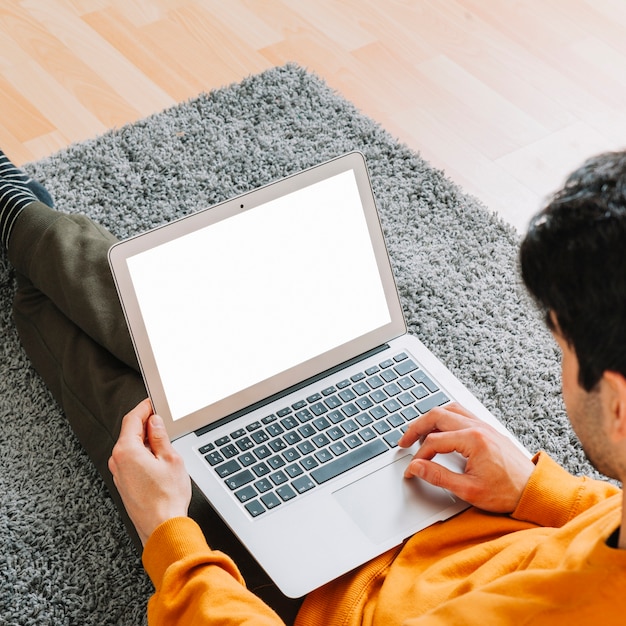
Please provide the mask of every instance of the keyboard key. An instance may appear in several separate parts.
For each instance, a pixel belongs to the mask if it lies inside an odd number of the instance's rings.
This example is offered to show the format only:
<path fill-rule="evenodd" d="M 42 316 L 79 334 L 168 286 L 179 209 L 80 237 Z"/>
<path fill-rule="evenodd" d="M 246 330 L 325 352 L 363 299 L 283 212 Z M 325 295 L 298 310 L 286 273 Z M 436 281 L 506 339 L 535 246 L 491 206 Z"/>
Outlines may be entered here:
<path fill-rule="evenodd" d="M 418 369 L 416 363 L 411 360 L 405 360 L 400 363 L 394 368 L 397 373 L 401 376 L 403 376 Z"/>
<path fill-rule="evenodd" d="M 354 403 L 350 403 L 346 405 L 340 410 L 347 416 L 345 417 L 351 417 L 359 413 L 359 410 Z"/>
<path fill-rule="evenodd" d="M 233 444 L 227 444 L 220 449 L 220 453 L 221 452 L 225 458 L 231 458 L 238 455 L 241 451 Z"/>
<path fill-rule="evenodd" d="M 255 465 L 251 468 L 254 473 L 259 477 L 261 477 L 269 473 L 270 471 L 269 467 L 263 462 L 262 462 Z"/>
<path fill-rule="evenodd" d="M 373 402 L 371 401 L 369 397 L 359 397 L 355 402 L 358 407 L 362 410 L 366 410 L 373 406 Z"/>
<path fill-rule="evenodd" d="M 419 414 L 417 410 L 413 407 L 411 406 L 400 412 L 405 419 L 405 420 L 410 421 L 416 418 Z"/>
<path fill-rule="evenodd" d="M 328 411 L 327 407 L 321 401 L 310 406 L 310 410 L 315 416 L 319 416 Z"/>
<path fill-rule="evenodd" d="M 349 380 L 348 379 L 344 379 L 336 384 L 336 387 L 339 389 L 343 389 L 347 387 L 351 384 Z"/>
<path fill-rule="evenodd" d="M 302 440 L 302 437 L 296 432 L 291 431 L 285 434 L 284 439 L 289 445 L 294 445 Z"/>
<path fill-rule="evenodd" d="M 352 387 L 352 388 L 357 395 L 361 396 L 367 394 L 371 390 L 369 386 L 364 382 L 360 382 Z"/>
<path fill-rule="evenodd" d="M 331 440 L 335 441 L 342 438 L 345 434 L 342 429 L 336 426 L 334 426 L 328 430 L 327 429 L 326 434 Z"/>
<path fill-rule="evenodd" d="M 379 455 L 388 450 L 388 448 L 382 440 L 378 439 L 366 444 L 365 444 L 346 454 L 339 456 L 335 460 L 325 464 L 313 470 L 311 474 L 312 477 L 319 485 L 349 470 L 354 468 L 363 463 L 374 458 Z"/>
<path fill-rule="evenodd" d="M 261 428 L 261 423 L 258 421 L 256 421 L 246 426 L 246 430 L 250 433 Z"/>
<path fill-rule="evenodd" d="M 276 492 L 284 502 L 292 499 L 297 496 L 296 495 L 295 491 L 288 485 L 283 485 L 277 488 Z"/>
<path fill-rule="evenodd" d="M 365 378 L 365 374 L 361 372 L 358 373 L 350 377 L 351 381 L 353 382 L 357 382 Z"/>
<path fill-rule="evenodd" d="M 230 436 L 234 439 L 236 439 L 245 435 L 246 433 L 245 429 L 241 428 L 233 432 L 232 432 Z"/>
<path fill-rule="evenodd" d="M 268 510 L 272 509 L 279 505 L 281 501 L 273 492 L 269 492 L 261 496 L 261 500 Z"/>
<path fill-rule="evenodd" d="M 416 383 L 415 383 L 413 379 L 407 376 L 398 381 L 398 385 L 404 390 L 406 390 L 410 389 L 415 386 Z"/>
<path fill-rule="evenodd" d="M 285 462 L 283 458 L 277 455 L 268 459 L 267 464 L 273 469 L 278 469 L 285 466 Z"/>
<path fill-rule="evenodd" d="M 374 419 L 378 420 L 387 415 L 387 413 L 383 407 L 379 406 L 375 406 L 372 410 L 369 411 L 369 413 Z"/>
<path fill-rule="evenodd" d="M 390 367 L 394 365 L 394 361 L 392 359 L 388 359 L 379 364 L 382 369 L 385 369 Z"/>
<path fill-rule="evenodd" d="M 287 475 L 282 471 L 278 471 L 273 473 L 269 475 L 269 477 L 275 485 L 280 485 L 288 481 Z"/>
<path fill-rule="evenodd" d="M 335 395 L 334 395 L 327 398 L 324 402 L 329 409 L 334 409 L 341 405 L 342 403 L 340 399 Z"/>
<path fill-rule="evenodd" d="M 413 374 L 412 373 L 412 378 L 418 383 L 422 383 L 432 394 L 440 389 L 423 371 L 419 371 Z"/>
<path fill-rule="evenodd" d="M 303 438 L 307 438 L 312 436 L 316 434 L 317 430 L 314 428 L 312 424 L 306 424 L 298 428 L 298 432 Z"/>
<path fill-rule="evenodd" d="M 401 408 L 402 408 L 399 402 L 395 399 L 392 399 L 382 404 L 389 413 L 392 413 L 396 411 L 397 411 Z"/>
<path fill-rule="evenodd" d="M 249 485 L 240 490 L 235 492 L 235 496 L 242 502 L 246 502 L 256 497 L 258 494 L 253 486 Z"/>
<path fill-rule="evenodd" d="M 358 430 L 359 428 L 357 424 L 356 424 L 354 420 L 350 419 L 350 420 L 345 421 L 341 426 L 346 433 L 346 434 L 350 434 Z"/>
<path fill-rule="evenodd" d="M 390 397 L 392 397 L 398 395 L 402 390 L 397 384 L 393 383 L 388 385 L 387 385 L 383 388 L 386 394 Z"/>
<path fill-rule="evenodd" d="M 284 440 L 280 439 L 275 439 L 270 441 L 268 445 L 273 451 L 274 452 L 278 452 L 287 448 L 287 445 Z"/>
<path fill-rule="evenodd" d="M 408 355 L 404 352 L 402 352 L 394 357 L 394 361 L 399 362 L 400 362 L 408 358 Z"/>
<path fill-rule="evenodd" d="M 269 435 L 264 431 L 256 431 L 251 434 L 251 437 L 256 444 L 260 444 L 268 440 L 269 439 Z"/>
<path fill-rule="evenodd" d="M 225 478 L 230 475 L 242 469 L 241 465 L 237 461 L 233 459 L 221 465 L 219 465 L 214 469 L 221 478 Z"/>
<path fill-rule="evenodd" d="M 217 451 L 213 451 L 206 455 L 205 454 L 205 458 L 210 465 L 213 466 L 217 465 L 222 462 L 224 461 L 224 457 L 218 452 Z"/>
<path fill-rule="evenodd" d="M 292 409 L 295 411 L 297 411 L 305 407 L 307 405 L 306 404 L 305 400 L 300 400 L 292 405 Z"/>
<path fill-rule="evenodd" d="M 278 423 L 274 423 L 267 426 L 266 431 L 271 437 L 274 437 L 284 433 L 284 429 Z"/>
<path fill-rule="evenodd" d="M 304 423 L 310 420 L 314 417 L 312 413 L 307 409 L 302 409 L 296 413 L 296 416 L 301 423 Z"/>
<path fill-rule="evenodd" d="M 294 478 L 303 474 L 303 470 L 298 464 L 294 463 L 286 467 L 284 471 L 288 474 L 290 478 Z"/>
<path fill-rule="evenodd" d="M 348 447 L 352 449 L 362 445 L 362 441 L 357 434 L 354 434 L 347 436 L 343 441 Z"/>
<path fill-rule="evenodd" d="M 308 456 L 301 460 L 300 463 L 305 470 L 310 470 L 318 466 L 319 465 L 315 458 L 311 457 L 313 456 Z"/>
<path fill-rule="evenodd" d="M 404 407 L 408 406 L 414 402 L 414 398 L 411 393 L 406 392 L 401 394 L 396 398 Z"/>
<path fill-rule="evenodd" d="M 254 483 L 254 487 L 256 488 L 259 493 L 264 493 L 274 488 L 271 482 L 267 479 L 263 479 Z"/>
<path fill-rule="evenodd" d="M 349 402 L 356 398 L 356 394 L 350 389 L 345 389 L 339 393 L 339 397 L 345 402 Z"/>
<path fill-rule="evenodd" d="M 295 448 L 290 448 L 286 450 L 282 453 L 283 458 L 284 458 L 288 463 L 296 460 L 300 458 L 301 455 L 299 453 Z"/>
<path fill-rule="evenodd" d="M 215 441 L 215 444 L 219 447 L 223 446 L 224 445 L 229 442 L 230 442 L 230 437 L 228 436 L 224 436 L 219 438 Z"/>
<path fill-rule="evenodd" d="M 215 446 L 213 443 L 209 443 L 199 448 L 199 453 L 204 455 L 205 454 L 213 450 L 214 450 Z"/>
<path fill-rule="evenodd" d="M 380 369 L 379 367 L 375 365 L 365 370 L 365 373 L 369 376 L 370 376 L 380 371 Z"/>
<path fill-rule="evenodd" d="M 318 418 L 313 421 L 313 425 L 319 430 L 317 431 L 322 431 L 330 427 L 330 422 L 324 417 L 320 417 L 322 418 Z"/>
<path fill-rule="evenodd" d="M 381 390 L 379 389 L 370 394 L 370 397 L 374 403 L 378 404 L 385 401 L 387 399 L 387 395 Z"/>
<path fill-rule="evenodd" d="M 358 433 L 361 438 L 366 442 L 376 438 L 377 435 L 373 429 L 369 427 L 363 429 Z"/>
<path fill-rule="evenodd" d="M 374 390 L 384 385 L 384 381 L 377 375 L 370 377 L 367 381 L 368 385 Z"/>
<path fill-rule="evenodd" d="M 390 433 L 386 434 L 383 438 L 386 442 L 391 448 L 397 447 L 399 439 L 400 439 L 403 433 L 399 430 L 395 430 Z"/>
<path fill-rule="evenodd" d="M 252 517 L 256 517 L 261 514 L 265 512 L 266 509 L 263 506 L 259 501 L 255 500 L 256 501 L 249 502 L 245 504 L 245 507 L 248 511 Z"/>
<path fill-rule="evenodd" d="M 280 424 L 287 430 L 291 430 L 292 429 L 299 425 L 300 422 L 293 416 L 288 416 L 280 420 Z"/>
<path fill-rule="evenodd" d="M 258 459 L 261 460 L 271 456 L 272 452 L 266 445 L 261 445 L 253 450 L 253 452 Z"/>
<path fill-rule="evenodd" d="M 322 395 L 326 397 L 334 393 L 335 393 L 336 389 L 334 386 L 330 386 L 321 391 Z"/>
<path fill-rule="evenodd" d="M 374 430 L 379 434 L 383 434 L 390 431 L 391 429 L 390 425 L 385 421 L 379 421 L 373 425 Z"/>
<path fill-rule="evenodd" d="M 315 487 L 315 483 L 307 476 L 303 476 L 291 482 L 291 484 L 297 492 L 301 494 Z"/>
<path fill-rule="evenodd" d="M 227 478 L 225 482 L 231 490 L 237 489 L 245 485 L 253 480 L 254 476 L 250 470 L 247 469 L 242 471 Z"/>
<path fill-rule="evenodd" d="M 257 459 L 256 458 L 251 452 L 246 452 L 238 457 L 238 461 L 240 462 L 242 466 L 246 467 L 255 463 Z"/>
<path fill-rule="evenodd" d="M 387 420 L 390 425 L 395 428 L 403 425 L 404 423 L 404 419 L 401 414 L 396 413 L 388 417 Z"/>
<path fill-rule="evenodd" d="M 388 369 L 390 370 L 386 370 L 381 373 L 381 377 L 384 381 L 388 383 L 394 380 L 398 379 L 398 375 L 396 373 L 393 369 Z"/>
<path fill-rule="evenodd" d="M 312 395 L 308 397 L 307 396 L 307 401 L 309 404 L 318 402 L 322 397 L 321 394 L 317 393 L 316 393 Z"/>
<path fill-rule="evenodd" d="M 329 440 L 324 434 L 320 433 L 321 434 L 317 435 L 311 439 L 315 445 L 319 448 L 321 448 L 329 444 L 330 442 Z"/>
<path fill-rule="evenodd" d="M 331 412 L 330 412 L 327 417 L 334 424 L 335 424 L 345 419 L 345 416 L 339 411 L 335 410 Z"/>
<path fill-rule="evenodd" d="M 327 449 L 318 450 L 315 454 L 316 459 L 321 463 L 324 463 L 334 458 L 330 451 Z"/>
<path fill-rule="evenodd" d="M 365 413 L 362 413 L 355 418 L 359 425 L 363 426 L 367 426 L 373 422 L 373 418 L 369 415 Z"/>
<path fill-rule="evenodd" d="M 425 413 L 436 406 L 440 406 L 448 402 L 449 399 L 444 392 L 439 392 L 417 403 L 416 405 L 418 409 L 421 413 Z"/>
<path fill-rule="evenodd" d="M 266 425 L 276 420 L 276 416 L 273 414 L 272 414 L 262 418 L 261 422 Z"/>
<path fill-rule="evenodd" d="M 315 451 L 316 449 L 314 445 L 309 441 L 307 440 L 297 445 L 298 450 L 304 455 L 309 454 Z"/>
<path fill-rule="evenodd" d="M 348 451 L 348 449 L 341 441 L 333 443 L 329 447 L 329 448 L 333 453 L 336 457 Z"/>
<path fill-rule="evenodd" d="M 293 410 L 289 407 L 286 407 L 280 410 L 276 413 L 279 418 L 283 417 L 291 413 L 292 411 Z"/>
<path fill-rule="evenodd" d="M 247 436 L 237 439 L 236 443 L 240 450 L 242 451 L 246 451 L 253 448 L 255 445 L 251 438 Z"/>

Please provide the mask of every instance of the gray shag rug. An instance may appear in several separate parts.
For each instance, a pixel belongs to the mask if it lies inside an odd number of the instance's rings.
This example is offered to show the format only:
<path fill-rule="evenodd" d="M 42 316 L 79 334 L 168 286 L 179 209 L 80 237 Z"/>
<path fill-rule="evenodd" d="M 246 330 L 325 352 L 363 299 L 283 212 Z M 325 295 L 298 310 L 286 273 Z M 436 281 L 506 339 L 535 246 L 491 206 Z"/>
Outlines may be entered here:
<path fill-rule="evenodd" d="M 74 145 L 25 169 L 47 186 L 62 211 L 87 213 L 120 237 L 129 236 L 353 149 L 361 150 L 366 157 L 410 331 L 420 337 L 530 450 L 544 449 L 574 473 L 592 473 L 570 429 L 560 398 L 558 353 L 521 285 L 516 267 L 518 238 L 514 231 L 406 147 L 402 145 L 315 76 L 294 65 L 286 65 L 213 92 L 93 140 Z M 0 624 L 135 625 L 145 623 L 145 606 L 152 588 L 101 481 L 72 434 L 61 411 L 25 357 L 12 323 L 10 310 L 15 284 L 4 254 L 0 252 L 0 420 Z"/>

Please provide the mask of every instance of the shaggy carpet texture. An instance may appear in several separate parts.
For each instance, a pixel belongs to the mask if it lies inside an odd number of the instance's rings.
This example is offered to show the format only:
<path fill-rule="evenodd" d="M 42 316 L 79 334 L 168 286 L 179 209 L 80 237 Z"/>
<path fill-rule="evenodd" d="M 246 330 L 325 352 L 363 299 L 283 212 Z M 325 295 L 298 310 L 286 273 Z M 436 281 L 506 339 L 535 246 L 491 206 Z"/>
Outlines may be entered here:
<path fill-rule="evenodd" d="M 574 473 L 592 473 L 570 429 L 561 401 L 557 350 L 519 282 L 517 267 L 517 234 L 412 151 L 402 145 L 314 75 L 288 64 L 207 94 L 136 123 L 66 149 L 25 169 L 48 187 L 61 211 L 87 213 L 122 239 L 348 151 L 361 150 L 366 157 L 408 325 L 531 451 L 544 449 Z M 153 590 L 101 481 L 75 439 L 62 413 L 21 349 L 10 315 L 15 276 L 0 252 L 0 614 L 0 624 L 135 625 L 145 623 L 145 603 Z"/>

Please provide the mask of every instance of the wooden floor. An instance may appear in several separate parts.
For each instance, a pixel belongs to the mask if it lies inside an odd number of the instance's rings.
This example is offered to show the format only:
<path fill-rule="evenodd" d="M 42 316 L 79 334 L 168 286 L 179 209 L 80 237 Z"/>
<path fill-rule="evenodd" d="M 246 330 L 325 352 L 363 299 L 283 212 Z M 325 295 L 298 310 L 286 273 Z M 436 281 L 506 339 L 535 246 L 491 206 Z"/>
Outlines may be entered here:
<path fill-rule="evenodd" d="M 626 3 L 622 0 L 1 0 L 0 5 L 0 146 L 19 163 L 39 159 L 65 146 L 135 120 L 206 91 L 288 61 L 295 61 L 317 73 L 365 112 L 521 230 L 544 196 L 559 185 L 564 175 L 589 154 L 626 145 Z"/>

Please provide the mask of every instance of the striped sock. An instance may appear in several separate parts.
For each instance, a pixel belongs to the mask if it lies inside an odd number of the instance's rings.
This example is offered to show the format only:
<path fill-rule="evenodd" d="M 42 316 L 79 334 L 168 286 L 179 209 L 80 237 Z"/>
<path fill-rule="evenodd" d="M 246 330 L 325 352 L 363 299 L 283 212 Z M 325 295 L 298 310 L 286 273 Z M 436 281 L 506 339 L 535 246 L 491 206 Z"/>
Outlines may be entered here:
<path fill-rule="evenodd" d="M 50 207 L 54 207 L 54 203 L 52 198 L 46 188 L 39 182 L 31 178 L 22 170 L 14 165 L 0 149 L 0 179 L 14 182 L 23 183 L 36 196 L 38 200 Z"/>
<path fill-rule="evenodd" d="M 6 248 L 14 225 L 17 218 L 23 209 L 37 199 L 34 193 L 22 182 L 7 180 L 0 178 L 0 244 Z"/>

